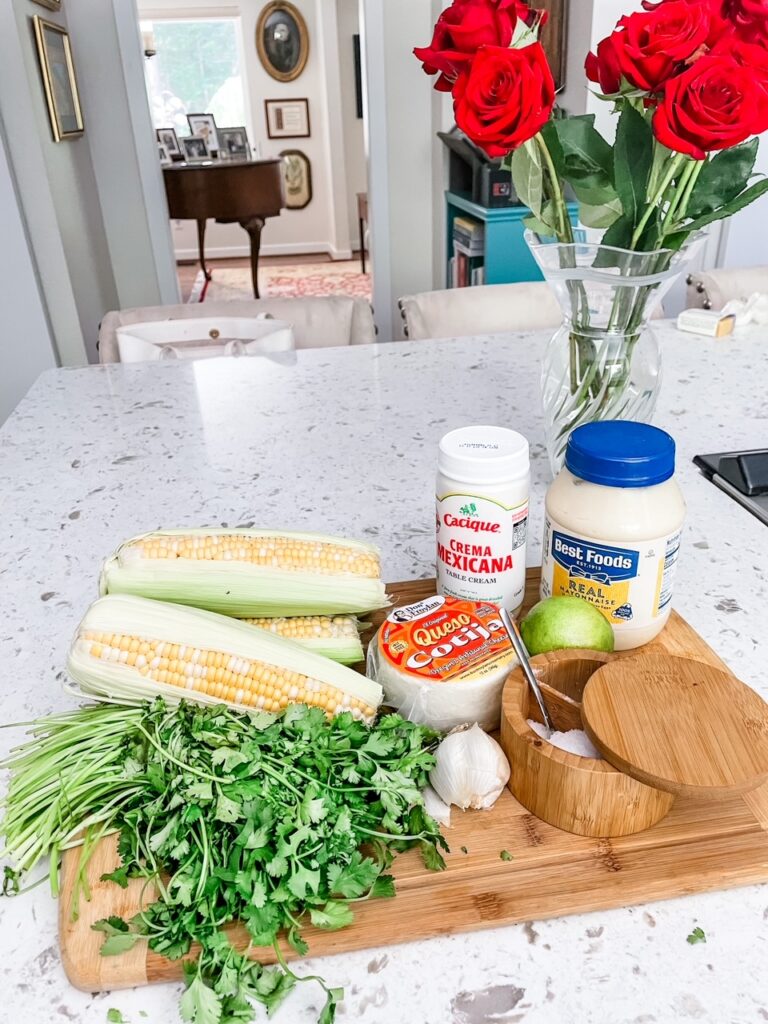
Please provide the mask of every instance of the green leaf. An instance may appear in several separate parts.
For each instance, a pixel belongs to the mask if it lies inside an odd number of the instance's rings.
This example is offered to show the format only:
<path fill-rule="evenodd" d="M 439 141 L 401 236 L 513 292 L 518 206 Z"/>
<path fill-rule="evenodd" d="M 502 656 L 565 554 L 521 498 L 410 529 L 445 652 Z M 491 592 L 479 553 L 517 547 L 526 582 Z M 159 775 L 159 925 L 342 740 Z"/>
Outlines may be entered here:
<path fill-rule="evenodd" d="M 500 859 L 506 862 L 510 862 L 514 859 L 512 854 L 507 850 L 505 849 L 500 852 Z"/>
<path fill-rule="evenodd" d="M 304 956 L 308 953 L 309 949 L 308 943 L 302 938 L 298 930 L 294 925 L 288 930 L 287 939 L 292 948 L 296 951 L 299 956 Z"/>
<path fill-rule="evenodd" d="M 621 216 L 622 210 L 620 199 L 616 198 L 610 202 L 600 205 L 587 205 L 581 204 L 579 208 L 579 219 L 584 226 L 592 228 L 608 228 Z"/>
<path fill-rule="evenodd" d="M 514 152 L 512 160 L 512 175 L 514 187 L 519 198 L 532 212 L 537 217 L 541 216 L 544 198 L 542 158 L 537 146 L 533 141 L 528 141 Z"/>
<path fill-rule="evenodd" d="M 322 909 L 310 908 L 310 920 L 315 927 L 327 930 L 337 930 L 345 927 L 352 923 L 355 916 L 347 903 L 332 900 L 326 903 Z"/>
<path fill-rule="evenodd" d="M 603 237 L 601 245 L 605 247 L 630 248 L 634 228 L 634 224 L 626 216 L 622 215 L 608 228 Z M 595 266 L 600 265 L 596 259 Z M 607 255 L 612 261 L 612 256 L 608 254 Z"/>
<path fill-rule="evenodd" d="M 571 186 L 575 195 L 577 200 L 587 206 L 599 206 L 619 200 L 617 194 L 613 186 L 608 184 L 586 185 L 581 182 L 571 182 Z"/>
<path fill-rule="evenodd" d="M 444 859 L 435 846 L 431 843 L 423 840 L 420 844 L 421 852 L 423 861 L 428 870 L 439 871 L 445 870 L 446 864 Z"/>
<path fill-rule="evenodd" d="M 293 895 L 302 900 L 306 899 L 308 893 L 312 896 L 317 895 L 320 883 L 321 876 L 319 870 L 311 870 L 299 864 L 293 872 L 288 882 L 288 889 Z"/>
<path fill-rule="evenodd" d="M 687 937 L 686 941 L 692 945 L 707 942 L 706 935 L 701 927 L 697 926 L 693 930 Z"/>
<path fill-rule="evenodd" d="M 124 865 L 117 868 L 113 871 L 109 873 L 105 873 L 100 876 L 100 881 L 112 881 L 125 890 L 128 886 L 129 882 L 127 866 Z"/>
<path fill-rule="evenodd" d="M 375 881 L 370 891 L 370 897 L 376 899 L 380 898 L 385 899 L 394 898 L 396 894 L 395 885 L 395 881 L 393 877 L 389 875 L 381 875 Z"/>
<path fill-rule="evenodd" d="M 336 1017 L 336 1008 L 338 1004 L 344 997 L 344 989 L 334 988 L 336 989 L 327 989 L 327 995 L 326 1002 L 316 1024 L 334 1024 Z"/>
<path fill-rule="evenodd" d="M 731 202 L 746 188 L 753 170 L 758 151 L 759 139 L 755 138 L 746 143 L 720 152 L 706 162 L 700 172 L 686 211 L 689 216 L 694 219 L 702 215 L 710 213 Z"/>
<path fill-rule="evenodd" d="M 553 121 L 547 127 L 556 133 L 563 156 L 563 166 L 558 168 L 563 177 L 575 186 L 577 182 L 582 182 L 585 186 L 598 187 L 611 187 L 613 179 L 613 152 L 611 147 L 594 127 L 595 115 L 579 115 Z"/>
<path fill-rule="evenodd" d="M 227 823 L 233 823 L 244 816 L 242 806 L 237 802 L 222 794 L 220 794 L 217 800 L 216 806 L 215 819 L 220 822 Z"/>
<path fill-rule="evenodd" d="M 204 983 L 202 975 L 198 972 L 190 985 L 183 994 L 180 1003 L 180 1011 L 182 1019 L 189 1024 L 219 1024 L 222 1016 L 222 1007 L 221 1000 L 214 990 Z"/>
<path fill-rule="evenodd" d="M 348 898 L 360 897 L 369 891 L 379 875 L 380 871 L 379 865 L 370 858 L 363 859 L 357 852 L 349 865 L 343 867 L 339 865 L 330 865 L 328 871 L 328 879 L 329 887 L 332 893 Z"/>
<path fill-rule="evenodd" d="M 703 215 L 697 218 L 692 222 L 685 225 L 685 232 L 689 233 L 700 229 L 716 221 L 727 218 L 745 208 L 768 191 L 768 177 L 751 186 L 730 202 L 719 209 Z"/>
<path fill-rule="evenodd" d="M 110 1008 L 107 1012 L 106 1019 L 109 1024 L 127 1024 L 121 1010 L 114 1008 Z"/>
<path fill-rule="evenodd" d="M 614 149 L 614 168 L 615 188 L 621 202 L 624 217 L 635 228 L 643 215 L 647 199 L 647 189 L 653 157 L 653 134 L 650 126 L 643 116 L 630 105 L 626 104 L 619 118 Z"/>
<path fill-rule="evenodd" d="M 134 933 L 118 933 L 109 936 L 105 939 L 100 948 L 100 955 L 105 957 L 121 955 L 133 949 L 137 942 L 145 937 Z"/>

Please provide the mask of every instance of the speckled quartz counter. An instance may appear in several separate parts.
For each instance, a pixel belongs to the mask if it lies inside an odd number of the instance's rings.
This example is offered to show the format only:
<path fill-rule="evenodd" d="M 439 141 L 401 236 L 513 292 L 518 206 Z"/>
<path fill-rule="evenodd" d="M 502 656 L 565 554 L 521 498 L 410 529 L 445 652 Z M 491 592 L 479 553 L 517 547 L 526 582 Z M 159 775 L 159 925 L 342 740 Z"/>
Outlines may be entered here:
<path fill-rule="evenodd" d="M 385 579 L 433 574 L 433 478 L 438 438 L 448 429 L 477 421 L 517 427 L 533 442 L 533 508 L 529 562 L 539 563 L 543 496 L 549 474 L 538 407 L 537 378 L 543 335 L 506 335 L 463 340 L 310 351 L 278 358 L 61 370 L 45 373 L 0 432 L 0 651 L 3 721 L 19 721 L 71 706 L 60 686 L 68 639 L 95 591 L 99 560 L 130 534 L 159 527 L 252 524 L 343 532 L 377 541 L 383 549 Z M 768 887 L 754 887 L 635 908 L 517 926 L 306 962 L 348 992 L 338 1018 L 373 1024 L 649 1024 L 691 1020 L 725 1024 L 756 1024 L 768 1020 Z M 757 332 L 717 343 L 661 326 L 667 368 L 657 420 L 679 443 L 679 478 L 691 509 L 677 587 L 677 607 L 742 678 L 768 696 L 768 530 L 699 475 L 690 462 L 695 453 L 768 445 L 768 340 Z M 88 996 L 70 988 L 59 964 L 55 905 L 43 886 L 22 898 L 0 901 L 0 1022 L 104 1024 L 108 1008 L 117 1007 L 131 1023 L 172 1024 L 177 1018 L 178 986 Z M 279 1011 L 275 1024 L 309 1024 L 315 1020 L 318 991 L 306 985 Z M 690 947 L 685 939 L 696 923 L 705 929 L 708 943 Z M 19 737 L 2 732 L 0 750 Z"/>

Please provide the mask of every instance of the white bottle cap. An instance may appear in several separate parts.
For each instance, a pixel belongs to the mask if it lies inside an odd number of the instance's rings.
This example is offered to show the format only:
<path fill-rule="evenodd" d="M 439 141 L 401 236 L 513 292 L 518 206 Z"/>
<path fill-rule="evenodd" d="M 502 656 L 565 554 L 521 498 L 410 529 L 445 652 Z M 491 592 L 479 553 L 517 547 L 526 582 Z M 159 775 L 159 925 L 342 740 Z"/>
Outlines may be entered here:
<path fill-rule="evenodd" d="M 439 446 L 439 471 L 452 479 L 463 482 L 492 484 L 527 476 L 530 468 L 529 443 L 522 435 L 509 429 L 493 426 L 478 425 L 455 430 L 443 436 Z"/>

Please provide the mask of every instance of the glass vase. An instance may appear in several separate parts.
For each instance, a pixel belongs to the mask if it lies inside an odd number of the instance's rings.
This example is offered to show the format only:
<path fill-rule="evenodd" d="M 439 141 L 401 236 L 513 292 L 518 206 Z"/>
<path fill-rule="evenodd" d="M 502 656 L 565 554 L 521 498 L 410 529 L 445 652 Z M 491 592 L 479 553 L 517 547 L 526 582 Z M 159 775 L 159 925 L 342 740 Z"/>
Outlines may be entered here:
<path fill-rule="evenodd" d="M 663 249 L 650 252 L 636 252 L 584 242 L 564 244 L 542 240 L 529 231 L 525 237 L 536 261 L 562 307 L 563 323 L 546 347 L 542 365 L 541 384 L 547 446 L 553 474 L 558 473 L 563 464 L 568 437 L 576 427 L 593 421 L 623 419 L 650 422 L 654 412 L 662 377 L 662 355 L 651 321 L 672 285 L 695 254 L 704 238 L 694 238 L 680 250 Z"/>

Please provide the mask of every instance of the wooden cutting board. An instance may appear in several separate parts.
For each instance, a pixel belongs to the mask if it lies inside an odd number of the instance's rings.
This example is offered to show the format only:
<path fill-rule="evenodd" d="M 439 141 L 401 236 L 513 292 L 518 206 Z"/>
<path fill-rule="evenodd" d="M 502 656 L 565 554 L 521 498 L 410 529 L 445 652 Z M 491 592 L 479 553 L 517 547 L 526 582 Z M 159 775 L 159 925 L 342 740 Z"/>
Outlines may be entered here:
<path fill-rule="evenodd" d="M 353 926 L 334 933 L 305 928 L 311 956 L 327 955 L 538 919 L 630 905 L 693 893 L 768 881 L 768 785 L 743 796 L 712 803 L 682 796 L 665 819 L 648 831 L 614 840 L 581 838 L 540 822 L 506 791 L 490 812 L 453 812 L 453 827 L 445 832 L 451 848 L 445 872 L 426 872 L 417 851 L 399 856 L 393 870 L 397 883 L 397 898 L 359 904 Z M 181 961 L 171 962 L 149 951 L 144 942 L 122 957 L 102 958 L 99 954 L 102 935 L 91 930 L 92 922 L 111 915 L 129 917 L 155 896 L 141 881 L 131 882 L 127 891 L 98 879 L 118 865 L 115 836 L 102 841 L 87 869 L 93 899 L 80 902 L 78 919 L 71 918 L 72 894 L 78 871 L 78 850 L 64 855 L 60 904 L 60 941 L 64 966 L 72 985 L 87 991 L 109 990 L 182 978 Z M 673 613 L 665 631 L 643 652 L 658 651 L 723 667 L 721 660 L 682 618 Z M 422 580 L 388 586 L 397 606 L 433 595 L 434 581 Z M 539 571 L 529 570 L 526 608 L 538 599 Z M 275 961 L 273 949 L 254 949 L 253 956 L 266 963 Z M 246 932 L 237 926 L 231 931 L 237 944 L 247 946 Z M 511 862 L 500 858 L 503 849 L 513 855 Z M 377 626 L 385 616 L 379 612 L 371 618 Z M 286 957 L 295 957 L 290 947 L 282 946 Z"/>

